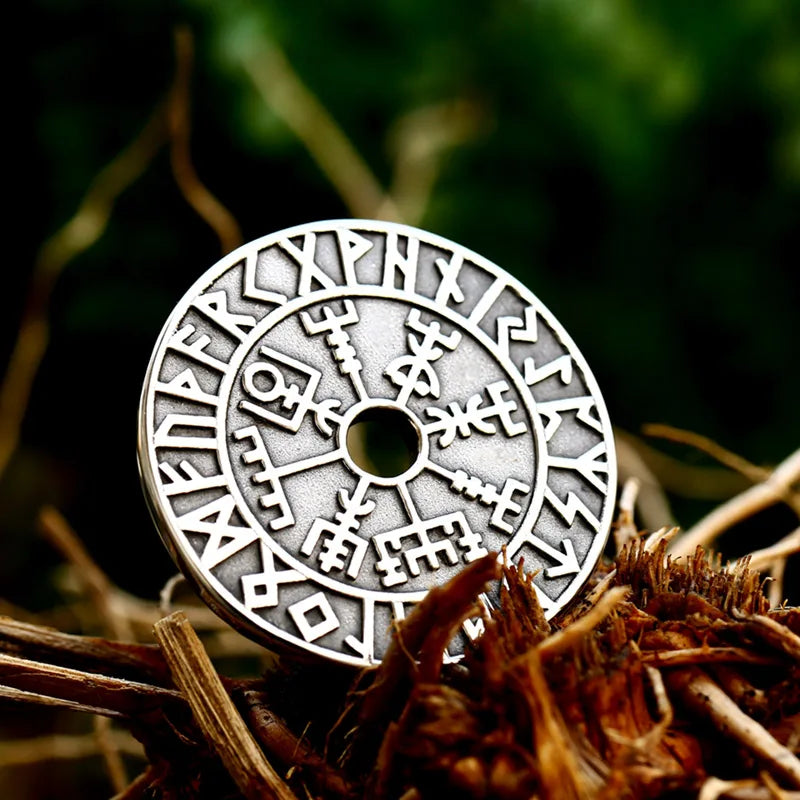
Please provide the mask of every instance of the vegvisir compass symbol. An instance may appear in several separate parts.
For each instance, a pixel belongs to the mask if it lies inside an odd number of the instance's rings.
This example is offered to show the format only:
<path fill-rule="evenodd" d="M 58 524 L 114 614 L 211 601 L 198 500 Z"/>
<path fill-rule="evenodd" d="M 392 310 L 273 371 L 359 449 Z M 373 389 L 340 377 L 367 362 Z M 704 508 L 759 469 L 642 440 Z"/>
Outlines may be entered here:
<path fill-rule="evenodd" d="M 218 613 L 249 634 L 355 664 L 373 664 L 385 654 L 392 619 L 402 618 L 432 585 L 443 583 L 473 560 L 505 547 L 509 557 L 538 572 L 534 585 L 547 615 L 556 614 L 575 594 L 597 561 L 607 536 L 616 486 L 612 436 L 602 398 L 583 358 L 546 308 L 521 284 L 485 259 L 451 242 L 407 226 L 347 219 L 301 226 L 244 245 L 205 273 L 174 310 L 157 344 L 145 382 L 141 411 L 139 457 L 145 491 L 161 533 L 174 556 Z M 363 422 L 375 419 L 409 444 L 409 460 L 398 470 L 379 470 L 361 457 L 354 436 Z M 478 636 L 481 624 L 465 623 L 464 636 Z M 464 642 L 453 643 L 450 655 L 456 658 Z"/>

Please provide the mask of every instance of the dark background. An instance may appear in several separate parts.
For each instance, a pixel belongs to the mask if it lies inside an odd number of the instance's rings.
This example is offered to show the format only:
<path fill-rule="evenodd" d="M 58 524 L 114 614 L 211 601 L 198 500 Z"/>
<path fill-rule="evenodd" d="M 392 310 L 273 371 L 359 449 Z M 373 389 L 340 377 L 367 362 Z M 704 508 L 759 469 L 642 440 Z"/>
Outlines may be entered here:
<path fill-rule="evenodd" d="M 724 2 L 591 0 L 324 2 L 213 2 L 209 0 L 36 0 L 27 4 L 23 55 L 14 67 L 13 149 L 6 152 L 11 181 L 0 321 L 0 365 L 10 354 L 39 247 L 72 216 L 95 175 L 136 136 L 170 87 L 174 71 L 173 28 L 185 22 L 195 36 L 191 157 L 202 180 L 239 221 L 245 241 L 300 222 L 353 215 L 306 149 L 256 90 L 243 65 L 277 43 L 307 87 L 337 121 L 384 187 L 393 177 L 393 145 L 412 112 L 459 100 L 467 105 L 467 135 L 440 155 L 430 199 L 415 223 L 476 250 L 520 278 L 555 313 L 581 349 L 598 379 L 616 427 L 637 434 L 645 422 L 662 422 L 701 432 L 759 464 L 776 464 L 799 446 L 800 358 L 800 5 L 772 0 L 728 0 Z M 149 355 L 168 312 L 192 282 L 222 254 L 216 235 L 180 195 L 166 148 L 120 198 L 101 240 L 69 263 L 56 282 L 50 306 L 51 340 L 32 392 L 17 451 L 0 481 L 0 596 L 33 610 L 60 602 L 50 577 L 59 559 L 34 531 L 34 519 L 43 502 L 60 507 L 112 579 L 127 590 L 152 597 L 174 569 L 146 514 L 135 465 L 137 404 Z M 776 510 L 747 529 L 761 547 L 797 525 L 788 511 Z M 713 504 L 671 496 L 676 518 L 687 527 Z M 655 444 L 691 464 L 708 462 L 689 448 Z"/>
<path fill-rule="evenodd" d="M 758 463 L 776 463 L 798 446 L 800 249 L 800 6 L 762 0 L 700 4 L 668 0 L 642 5 L 610 0 L 572 2 L 212 3 L 36 1 L 27 10 L 37 31 L 18 70 L 27 112 L 16 118 L 22 181 L 15 191 L 12 239 L 20 251 L 4 265 L 3 358 L 10 351 L 38 247 L 74 213 L 93 176 L 134 138 L 170 85 L 174 69 L 173 25 L 187 22 L 195 36 L 191 155 L 201 179 L 236 217 L 247 240 L 299 222 L 352 215 L 300 142 L 258 94 L 242 62 L 277 42 L 301 78 L 333 116 L 385 186 L 392 175 L 391 138 L 403 116 L 434 104 L 463 99 L 477 117 L 468 140 L 446 151 L 421 226 L 475 249 L 522 279 L 554 312 L 577 342 L 597 376 L 616 426 L 635 433 L 644 422 L 664 422 L 701 432 Z M 3 506 L 2 593 L 23 603 L 45 602 L 48 553 L 31 535 L 31 520 L 43 501 L 58 504 L 115 580 L 134 591 L 154 592 L 171 569 L 142 504 L 134 458 L 137 399 L 149 355 L 167 313 L 196 277 L 221 255 L 217 236 L 181 197 L 164 148 L 141 178 L 121 195 L 102 239 L 67 265 L 56 284 L 50 310 L 52 339 L 34 386 L 19 449 L 0 485 Z M 677 500 L 677 519 L 687 525 L 704 509 Z M 683 458 L 700 460 L 692 451 L 672 449 Z"/>

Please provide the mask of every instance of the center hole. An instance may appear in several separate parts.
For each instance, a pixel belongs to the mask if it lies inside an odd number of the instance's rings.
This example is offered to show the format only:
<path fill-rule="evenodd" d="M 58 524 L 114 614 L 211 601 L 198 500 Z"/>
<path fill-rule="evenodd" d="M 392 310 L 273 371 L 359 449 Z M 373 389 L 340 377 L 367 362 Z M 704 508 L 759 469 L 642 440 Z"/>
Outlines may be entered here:
<path fill-rule="evenodd" d="M 420 452 L 418 433 L 408 416 L 399 409 L 391 408 L 375 408 L 364 410 L 355 417 L 347 430 L 346 443 L 348 453 L 357 466 L 366 472 L 381 478 L 390 478 L 402 474 L 414 464 Z"/>

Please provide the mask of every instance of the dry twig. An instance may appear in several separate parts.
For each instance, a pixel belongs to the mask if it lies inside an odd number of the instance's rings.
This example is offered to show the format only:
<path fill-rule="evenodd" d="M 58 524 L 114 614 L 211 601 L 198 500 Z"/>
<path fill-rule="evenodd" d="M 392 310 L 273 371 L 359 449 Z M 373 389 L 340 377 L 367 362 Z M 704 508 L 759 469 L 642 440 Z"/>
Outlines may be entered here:
<path fill-rule="evenodd" d="M 485 114 L 475 103 L 462 100 L 457 100 L 416 109 L 402 117 L 394 126 L 394 130 L 390 134 L 390 145 L 394 153 L 393 176 L 389 196 L 400 211 L 403 220 L 412 225 L 419 224 L 425 212 L 439 173 L 443 152 L 471 140 L 485 124 Z M 391 213 L 393 206 L 389 206 L 386 213 Z"/>
<path fill-rule="evenodd" d="M 785 500 L 794 483 L 800 480 L 800 450 L 797 450 L 781 463 L 765 481 L 752 487 L 714 510 L 672 543 L 669 551 L 676 556 L 684 556 L 693 553 L 699 545 L 707 547 L 724 531 L 747 518 L 774 504 Z"/>
<path fill-rule="evenodd" d="M 143 173 L 165 141 L 166 135 L 161 104 L 136 138 L 105 167 L 92 182 L 74 216 L 57 232 L 44 243 L 38 253 L 17 337 L 7 369 L 0 388 L 0 476 L 4 472 L 18 444 L 21 426 L 30 396 L 30 391 L 47 347 L 49 336 L 48 316 L 50 300 L 55 282 L 68 263 L 95 244 L 106 229 L 116 200 Z"/>
<path fill-rule="evenodd" d="M 635 522 L 635 502 L 642 484 L 638 478 L 630 477 L 626 480 L 621 493 L 619 503 L 619 512 L 614 536 L 617 553 L 630 541 L 638 537 L 638 532 Z"/>
<path fill-rule="evenodd" d="M 770 474 L 770 470 L 758 466 L 739 455 L 723 447 L 710 438 L 694 432 L 662 424 L 648 424 L 642 427 L 642 433 L 646 436 L 664 439 L 678 443 L 685 444 L 707 454 L 722 464 L 746 477 L 752 483 L 758 483 L 767 479 Z"/>
<path fill-rule="evenodd" d="M 112 599 L 113 583 L 89 554 L 80 539 L 63 516 L 54 507 L 45 507 L 40 513 L 38 521 L 40 530 L 52 545 L 58 549 L 65 559 L 73 568 L 99 614 L 107 631 L 113 638 L 124 641 L 133 641 L 135 637 L 127 617 L 115 613 Z"/>
<path fill-rule="evenodd" d="M 242 65 L 265 101 L 305 146 L 322 171 L 328 178 L 354 216 L 366 218 L 380 217 L 384 219 L 399 221 L 399 213 L 364 160 L 329 113 L 300 78 L 281 49 L 273 41 L 255 51 L 242 54 Z"/>
<path fill-rule="evenodd" d="M 186 201 L 215 232 L 219 240 L 223 256 L 242 244 L 242 235 L 238 224 L 233 216 L 200 180 L 190 156 L 190 81 L 193 61 L 194 41 L 190 30 L 182 25 L 174 30 L 176 65 L 174 82 L 169 95 L 166 112 L 170 141 L 170 157 L 174 178 Z"/>
<path fill-rule="evenodd" d="M 697 668 L 691 668 L 668 676 L 667 683 L 669 690 L 680 696 L 683 703 L 695 713 L 710 720 L 721 734 L 735 738 L 741 746 L 754 755 L 777 775 L 788 781 L 796 788 L 800 788 L 800 761 L 792 752 L 775 740 L 764 727 L 742 711 L 707 675 Z"/>
<path fill-rule="evenodd" d="M 751 568 L 762 571 L 769 570 L 772 581 L 768 590 L 770 603 L 773 607 L 779 605 L 783 600 L 783 578 L 788 557 L 800 551 L 800 527 L 791 532 L 773 545 L 751 553 L 746 558 Z M 739 559 L 740 563 L 745 559 Z"/>
<path fill-rule="evenodd" d="M 187 699 L 196 721 L 212 748 L 217 753 L 242 794 L 249 800 L 261 800 L 266 797 L 278 800 L 297 800 L 294 794 L 265 758 L 235 707 L 186 617 L 182 612 L 177 612 L 155 624 L 155 634 L 171 670 L 175 682 Z"/>
<path fill-rule="evenodd" d="M 606 591 L 589 610 L 565 628 L 555 633 L 540 643 L 537 648 L 542 658 L 552 657 L 574 646 L 584 640 L 586 636 L 595 630 L 625 599 L 629 592 L 628 588 L 617 586 Z"/>
<path fill-rule="evenodd" d="M 624 481 L 630 478 L 636 478 L 639 482 L 638 509 L 645 528 L 655 528 L 667 524 L 673 524 L 674 520 L 664 488 L 640 452 L 641 443 L 636 438 L 615 428 L 615 445 L 620 479 Z"/>

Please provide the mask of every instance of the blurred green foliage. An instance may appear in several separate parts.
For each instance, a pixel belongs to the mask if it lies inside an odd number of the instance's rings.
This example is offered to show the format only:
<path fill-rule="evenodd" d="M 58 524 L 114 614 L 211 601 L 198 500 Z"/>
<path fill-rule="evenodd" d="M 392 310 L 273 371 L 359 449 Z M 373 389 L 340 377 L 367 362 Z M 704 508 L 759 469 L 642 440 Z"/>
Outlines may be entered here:
<path fill-rule="evenodd" d="M 664 422 L 702 432 L 757 462 L 775 463 L 798 446 L 800 381 L 800 4 L 792 0 L 583 0 L 388 0 L 382 3 L 299 0 L 32 0 L 21 8 L 25 50 L 7 75 L 16 93 L 7 160 L 22 168 L 7 190 L 14 216 L 6 238 L 16 246 L 5 264 L 0 321 L 0 364 L 11 352 L 37 250 L 74 212 L 92 179 L 141 129 L 170 86 L 174 69 L 173 27 L 186 22 L 195 35 L 192 156 L 202 180 L 236 216 L 247 240 L 296 223 L 350 215 L 348 209 L 301 143 L 259 94 L 244 66 L 277 45 L 386 187 L 392 179 L 397 143 L 412 112 L 461 100 L 477 113 L 471 134 L 443 155 L 420 225 L 478 251 L 522 279 L 561 320 L 593 367 L 616 425 L 635 433 L 643 422 Z M 149 356 L 163 321 L 184 290 L 220 256 L 217 238 L 180 196 L 165 150 L 118 202 L 107 231 L 95 246 L 68 265 L 57 284 L 51 307 L 52 340 L 33 389 L 18 451 L 0 482 L 0 596 L 33 608 L 60 602 L 52 577 L 58 558 L 33 532 L 35 514 L 44 502 L 57 503 L 113 579 L 126 589 L 153 597 L 174 568 L 154 532 L 140 492 L 134 457 L 138 396 Z M 63 772 L 58 767 L 26 773 L 23 796 L 52 796 Z M 703 509 L 685 504 L 677 509 L 684 525 Z M 100 796 L 106 779 L 94 776 Z"/>
<path fill-rule="evenodd" d="M 548 0 L 343 2 L 216 0 L 33 0 L 26 8 L 33 35 L 17 68 L 27 111 L 17 119 L 18 153 L 27 170 L 12 191 L 20 219 L 20 253 L 8 267 L 2 353 L 10 352 L 36 250 L 72 214 L 93 177 L 135 136 L 169 86 L 173 72 L 173 26 L 185 22 L 195 34 L 192 155 L 201 178 L 239 220 L 247 240 L 301 221 L 348 216 L 349 210 L 301 143 L 258 93 L 244 66 L 277 45 L 386 187 L 393 176 L 395 146 L 410 113 L 438 104 L 464 100 L 478 117 L 470 136 L 444 153 L 420 225 L 479 251 L 522 279 L 564 323 L 592 365 L 617 426 L 635 432 L 643 422 L 660 421 L 700 431 L 756 461 L 775 463 L 798 444 L 800 253 L 800 4 L 765 0 L 698 3 L 687 0 Z M 4 594 L 22 597 L 46 580 L 26 574 L 33 550 L 45 566 L 54 559 L 43 545 L 30 545 L 31 519 L 42 501 L 58 502 L 116 581 L 152 593 L 171 569 L 146 516 L 134 465 L 137 398 L 149 354 L 168 311 L 194 279 L 220 255 L 216 237 L 180 196 L 165 152 L 121 198 L 103 239 L 69 265 L 57 284 L 51 315 L 53 337 L 31 399 L 19 450 L 1 486 L 7 547 L 0 571 Z"/>

